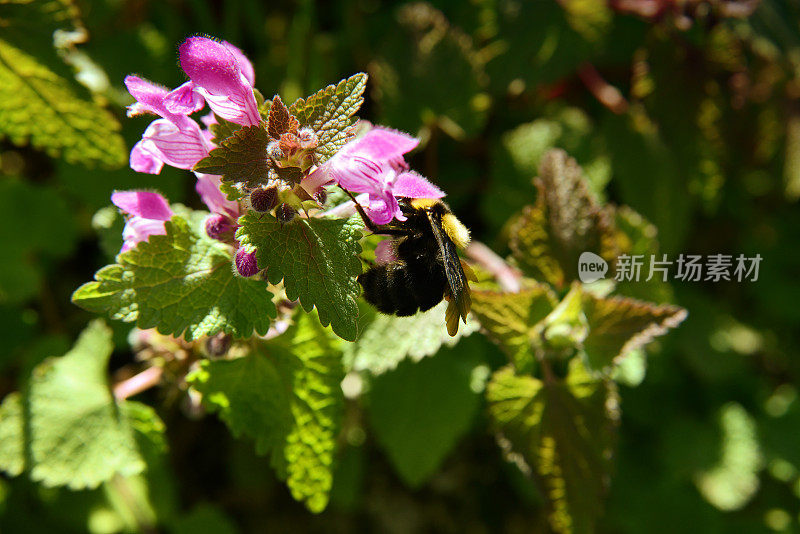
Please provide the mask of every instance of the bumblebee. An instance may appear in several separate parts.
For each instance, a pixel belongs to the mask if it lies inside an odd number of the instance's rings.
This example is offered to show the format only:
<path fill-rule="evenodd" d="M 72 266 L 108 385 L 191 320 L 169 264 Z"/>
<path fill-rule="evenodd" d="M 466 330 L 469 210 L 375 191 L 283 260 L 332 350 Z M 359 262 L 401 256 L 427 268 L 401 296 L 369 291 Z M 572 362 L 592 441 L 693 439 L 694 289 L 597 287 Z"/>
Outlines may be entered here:
<path fill-rule="evenodd" d="M 393 236 L 391 243 L 394 254 L 393 261 L 373 265 L 357 278 L 364 291 L 365 299 L 383 313 L 409 317 L 419 311 L 427 311 L 445 299 L 449 302 L 445 316 L 449 335 L 453 336 L 457 333 L 460 318 L 465 322 L 471 306 L 468 278 L 476 279 L 468 265 L 460 260 L 457 253 L 458 248 L 464 249 L 469 244 L 469 231 L 455 216 L 444 202 L 434 199 L 401 200 L 401 208 L 407 219 L 403 221 L 394 221 L 386 225 L 374 225 L 356 201 L 356 206 L 366 225 L 373 233 Z"/>

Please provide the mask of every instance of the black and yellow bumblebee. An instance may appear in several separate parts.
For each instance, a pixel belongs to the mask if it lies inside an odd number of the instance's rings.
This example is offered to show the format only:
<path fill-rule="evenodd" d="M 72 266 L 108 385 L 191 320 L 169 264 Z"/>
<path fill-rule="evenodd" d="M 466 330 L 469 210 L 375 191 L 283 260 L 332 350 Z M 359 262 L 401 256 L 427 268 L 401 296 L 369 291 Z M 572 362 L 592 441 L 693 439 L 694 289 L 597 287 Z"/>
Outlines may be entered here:
<path fill-rule="evenodd" d="M 399 204 L 406 219 L 379 226 L 372 223 L 357 202 L 356 206 L 366 225 L 373 233 L 392 236 L 393 261 L 375 264 L 358 277 L 358 281 L 363 288 L 365 299 L 383 313 L 409 317 L 419 311 L 427 311 L 444 299 L 449 302 L 445 315 L 448 333 L 453 336 L 457 333 L 460 318 L 465 322 L 471 306 L 470 290 L 468 279 L 476 279 L 468 265 L 460 260 L 457 251 L 466 247 L 469 242 L 469 231 L 456 217 L 445 203 L 437 199 L 402 199 Z"/>

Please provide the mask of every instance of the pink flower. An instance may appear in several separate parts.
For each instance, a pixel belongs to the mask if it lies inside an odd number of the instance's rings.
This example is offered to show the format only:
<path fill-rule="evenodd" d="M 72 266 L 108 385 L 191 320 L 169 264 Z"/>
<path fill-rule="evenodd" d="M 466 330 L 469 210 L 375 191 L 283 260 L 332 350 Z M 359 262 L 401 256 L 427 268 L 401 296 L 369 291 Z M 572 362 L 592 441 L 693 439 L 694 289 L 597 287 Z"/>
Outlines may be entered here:
<path fill-rule="evenodd" d="M 444 196 L 443 192 L 419 174 L 408 171 L 403 155 L 417 146 L 418 139 L 401 132 L 376 126 L 363 136 L 350 142 L 325 163 L 314 171 L 303 183 L 303 187 L 312 194 L 320 187 L 328 183 L 334 182 L 350 192 L 367 194 L 364 209 L 370 219 L 376 224 L 388 224 L 392 219 L 405 220 L 396 198 L 440 198 Z"/>
<path fill-rule="evenodd" d="M 206 101 L 213 112 L 224 119 L 246 126 L 258 124 L 261 120 L 253 89 L 253 68 L 239 49 L 228 43 L 220 42 L 204 37 L 189 37 L 179 48 L 180 65 L 191 80 L 174 91 L 167 97 L 167 107 L 174 112 L 187 114 L 199 110 L 195 94 L 200 96 Z"/>
<path fill-rule="evenodd" d="M 196 191 L 212 213 L 227 216 L 235 220 L 240 216 L 240 211 L 238 202 L 229 200 L 220 190 L 221 181 L 219 176 L 199 173 L 194 173 L 197 177 L 196 187 Z"/>
<path fill-rule="evenodd" d="M 201 159 L 208 155 L 211 146 L 196 122 L 184 114 L 174 113 L 166 108 L 165 99 L 168 93 L 167 89 L 135 76 L 126 76 L 125 83 L 130 93 L 137 101 L 128 108 L 129 116 L 145 113 L 155 114 L 161 117 L 150 124 L 143 135 L 142 140 L 135 144 L 131 152 L 130 161 L 131 167 L 138 172 L 158 174 L 165 164 L 183 169 L 190 169 Z"/>
<path fill-rule="evenodd" d="M 128 215 L 123 232 L 123 238 L 124 242 L 120 252 L 124 252 L 133 248 L 140 242 L 147 240 L 150 235 L 166 235 L 165 222 L 171 219 L 173 213 L 164 197 L 157 193 L 145 191 L 124 191 L 112 193 L 111 200 L 117 207 Z"/>

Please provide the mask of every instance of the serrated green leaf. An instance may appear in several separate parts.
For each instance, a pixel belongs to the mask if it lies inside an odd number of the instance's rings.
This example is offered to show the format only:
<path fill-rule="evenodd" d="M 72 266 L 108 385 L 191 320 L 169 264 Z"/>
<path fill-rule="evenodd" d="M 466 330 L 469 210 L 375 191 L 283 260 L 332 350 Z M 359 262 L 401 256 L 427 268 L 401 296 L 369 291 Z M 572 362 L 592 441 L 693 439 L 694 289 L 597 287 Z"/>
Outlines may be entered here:
<path fill-rule="evenodd" d="M 246 356 L 230 360 L 202 361 L 200 370 L 189 376 L 188 380 L 204 397 L 204 403 L 217 412 L 235 435 L 246 435 L 255 439 L 257 451 L 262 454 L 271 453 L 272 464 L 285 479 L 294 497 L 305 502 L 310 511 L 319 512 L 325 508 L 332 483 L 332 465 L 337 435 L 342 415 L 343 397 L 340 385 L 344 375 L 337 339 L 321 326 L 313 315 L 298 313 L 296 324 L 285 334 L 268 343 L 259 346 L 258 350 Z"/>
<path fill-rule="evenodd" d="M 115 404 L 106 376 L 106 367 L 113 348 L 111 330 L 100 321 L 95 321 L 83 332 L 73 348 L 62 357 L 48 360 L 36 367 L 32 373 L 24 403 L 27 456 L 31 478 L 48 486 L 67 486 L 72 489 L 93 488 L 117 474 L 125 476 L 137 474 L 145 469 L 145 464 L 139 453 L 131 426 L 125 415 L 125 406 Z"/>
<path fill-rule="evenodd" d="M 609 260 L 616 258 L 615 232 L 609 212 L 599 206 L 589 191 L 579 165 L 562 150 L 554 149 L 547 152 L 542 159 L 536 184 L 539 192 L 536 205 L 527 209 L 514 225 L 511 231 L 510 246 L 515 259 L 526 274 L 536 279 L 542 279 L 560 289 L 578 277 L 578 260 L 582 252 L 593 252 Z"/>
<path fill-rule="evenodd" d="M 270 160 L 267 153 L 267 147 L 270 140 L 263 123 L 258 125 L 244 127 L 236 131 L 222 142 L 220 146 L 214 149 L 194 166 L 193 171 L 207 174 L 220 175 L 223 182 L 241 183 L 249 187 L 255 187 L 266 182 L 270 166 Z"/>
<path fill-rule="evenodd" d="M 557 299 L 550 289 L 542 284 L 524 289 L 517 293 L 510 293 L 476 290 L 472 290 L 472 312 L 493 341 L 498 343 L 518 369 L 531 369 L 535 363 L 532 345 L 536 325 L 548 315 L 557 306 Z"/>
<path fill-rule="evenodd" d="M 308 312 L 316 305 L 322 325 L 330 324 L 337 335 L 351 341 L 356 339 L 358 332 L 358 308 L 356 300 L 360 293 L 360 287 L 356 280 L 362 269 L 359 257 L 361 250 L 359 242 L 361 226 L 357 218 L 350 219 L 298 218 L 283 226 L 271 215 L 251 212 L 239 219 L 241 227 L 236 234 L 241 243 L 256 247 L 259 268 L 265 269 L 270 283 L 277 284 L 283 280 L 287 298 L 294 300 L 299 298 L 303 308 Z"/>
<path fill-rule="evenodd" d="M 117 256 L 119 263 L 105 266 L 95 274 L 96 281 L 87 283 L 76 290 L 72 298 L 74 303 L 92 312 L 108 314 L 112 319 L 135 323 L 141 328 L 157 328 L 162 334 L 182 336 L 189 340 L 224 332 L 240 337 L 248 337 L 254 333 L 265 334 L 277 312 L 264 282 L 235 275 L 232 268 L 230 247 L 207 236 L 202 228 L 202 212 L 195 212 L 192 225 L 178 215 L 166 223 L 166 235 L 151 236 L 147 242 L 140 243 L 137 247 Z"/>
<path fill-rule="evenodd" d="M 298 121 L 294 116 L 290 114 L 288 109 L 281 99 L 279 95 L 275 95 L 270 105 L 267 124 L 267 131 L 270 136 L 275 139 L 280 139 L 281 135 L 294 130 L 295 132 L 298 127 Z"/>
<path fill-rule="evenodd" d="M 119 133 L 120 126 L 115 116 L 101 107 L 84 88 L 76 83 L 70 70 L 58 56 L 52 45 L 53 32 L 57 30 L 72 30 L 76 23 L 76 10 L 69 2 L 43 1 L 36 2 L 5 2 L 0 5 L 0 27 L 4 28 L 0 41 L 0 136 L 7 136 L 15 145 L 29 143 L 55 157 L 61 156 L 67 161 L 92 166 L 119 167 L 127 161 L 124 141 Z"/>
<path fill-rule="evenodd" d="M 442 346 L 453 347 L 463 338 L 471 334 L 479 328 L 478 322 L 471 317 L 453 338 L 447 334 L 445 319 L 446 302 L 442 302 L 430 310 L 408 317 L 401 317 L 376 313 L 371 307 L 362 307 L 359 319 L 360 332 L 357 341 L 344 347 L 345 360 L 354 371 L 369 370 L 372 374 L 377 375 L 395 368 L 399 363 L 407 358 L 415 362 L 437 353 Z"/>
<path fill-rule="evenodd" d="M 342 80 L 336 85 L 331 85 L 304 99 L 298 99 L 289 108 L 289 112 L 296 117 L 302 127 L 311 127 L 317 135 L 319 144 L 315 151 L 319 162 L 321 163 L 333 156 L 348 140 L 351 134 L 350 130 L 355 121 L 353 116 L 359 109 L 363 102 L 363 93 L 366 86 L 367 78 L 366 73 L 358 73 L 348 78 Z"/>
<path fill-rule="evenodd" d="M 585 291 L 582 298 L 583 311 L 589 328 L 589 334 L 583 345 L 589 368 L 595 371 L 606 372 L 630 351 L 640 348 L 682 322 L 688 314 L 684 308 L 671 305 L 657 305 L 624 297 L 599 298 Z"/>
<path fill-rule="evenodd" d="M 417 362 L 403 361 L 394 370 L 376 377 L 369 394 L 369 418 L 376 437 L 400 476 L 409 486 L 416 488 L 423 484 L 436 470 L 470 426 L 480 404 L 480 395 L 471 388 L 473 370 L 480 362 L 480 353 L 466 349 L 468 341 L 456 348 L 444 349 L 434 356 Z"/>
<path fill-rule="evenodd" d="M 530 376 L 518 375 L 509 367 L 496 371 L 486 389 L 490 413 L 501 436 L 500 442 L 510 460 L 516 463 L 527 473 L 536 477 L 541 483 L 550 508 L 549 519 L 552 530 L 561 533 L 586 533 L 594 531 L 593 525 L 601 511 L 601 500 L 608 483 L 608 475 L 616 425 L 619 417 L 617 396 L 613 383 L 594 380 L 575 358 L 571 363 L 568 375 L 563 381 L 552 377 L 542 381 Z"/>
<path fill-rule="evenodd" d="M 213 135 L 212 143 L 220 147 L 221 143 L 231 137 L 234 133 L 242 128 L 242 126 L 236 123 L 226 120 L 214 114 L 215 123 L 211 124 L 209 128 Z"/>

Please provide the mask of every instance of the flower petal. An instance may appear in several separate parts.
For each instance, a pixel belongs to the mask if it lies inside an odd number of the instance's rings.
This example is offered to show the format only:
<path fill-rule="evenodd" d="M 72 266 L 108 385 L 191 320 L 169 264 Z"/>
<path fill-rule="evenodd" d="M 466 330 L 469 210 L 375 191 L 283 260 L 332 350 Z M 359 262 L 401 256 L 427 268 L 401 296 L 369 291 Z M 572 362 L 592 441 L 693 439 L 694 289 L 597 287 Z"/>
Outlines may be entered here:
<path fill-rule="evenodd" d="M 394 195 L 398 197 L 415 198 L 440 198 L 445 196 L 445 193 L 422 176 L 415 172 L 405 172 L 397 176 L 391 188 Z"/>
<path fill-rule="evenodd" d="M 157 155 L 152 152 L 147 150 L 144 143 L 140 140 L 133 147 L 130 154 L 130 167 L 137 172 L 152 174 L 159 174 L 163 167 L 164 163 Z"/>
<path fill-rule="evenodd" d="M 236 56 L 224 44 L 205 37 L 190 37 L 179 48 L 180 63 L 184 71 L 199 89 L 198 92 L 205 98 L 211 109 L 221 117 L 245 126 L 259 124 L 260 118 L 252 86 L 242 69 Z"/>
<path fill-rule="evenodd" d="M 193 127 L 186 129 L 180 129 L 173 123 L 165 119 L 160 119 L 152 122 L 144 132 L 143 139 L 146 143 L 146 148 L 154 147 L 165 164 L 182 169 L 190 169 L 199 161 L 208 155 L 209 148 L 197 124 L 192 120 Z"/>
<path fill-rule="evenodd" d="M 157 193 L 148 191 L 118 191 L 111 195 L 111 202 L 124 212 L 130 215 L 154 220 L 165 221 L 171 219 L 173 213 L 166 200 L 163 196 Z"/>
<path fill-rule="evenodd" d="M 374 127 L 363 136 L 349 143 L 344 149 L 348 155 L 359 155 L 374 160 L 392 162 L 418 146 L 420 140 L 402 132 L 383 127 Z"/>
<path fill-rule="evenodd" d="M 166 109 L 171 113 L 188 115 L 202 109 L 205 105 L 205 101 L 202 96 L 195 91 L 194 83 L 189 81 L 170 92 L 164 97 L 164 104 Z"/>
<path fill-rule="evenodd" d="M 148 219 L 134 216 L 128 219 L 123 230 L 123 237 L 124 243 L 121 252 L 128 250 L 140 242 L 145 241 L 152 235 L 162 235 L 166 234 L 165 221 Z"/>
<path fill-rule="evenodd" d="M 386 193 L 379 195 L 369 194 L 369 204 L 363 208 L 367 215 L 375 224 L 380 225 L 387 224 L 395 218 L 402 221 L 407 219 L 403 214 L 395 197 L 390 193 Z"/>
<path fill-rule="evenodd" d="M 368 158 L 360 156 L 335 156 L 324 165 L 328 165 L 328 175 L 342 187 L 350 191 L 359 193 L 368 192 L 379 192 L 383 190 L 383 175 L 390 170 L 385 168 L 381 164 Z"/>
<path fill-rule="evenodd" d="M 237 202 L 229 200 L 220 190 L 221 181 L 219 176 L 199 173 L 195 173 L 197 177 L 196 190 L 204 202 L 212 213 L 226 215 L 234 219 L 238 218 L 240 214 L 239 210 L 239 206 Z"/>
<path fill-rule="evenodd" d="M 222 45 L 226 47 L 235 57 L 239 65 L 242 74 L 251 86 L 255 86 L 255 75 L 254 68 L 252 64 L 242 51 L 242 50 L 230 43 L 223 40 Z"/>
<path fill-rule="evenodd" d="M 135 76 L 130 75 L 125 78 L 126 86 L 131 95 L 135 98 L 137 102 L 128 107 L 128 115 L 131 116 L 146 113 L 150 113 L 155 114 L 171 122 L 181 129 L 191 129 L 196 123 L 184 114 L 173 113 L 168 110 L 165 104 L 165 100 L 169 92 L 166 88 Z"/>

